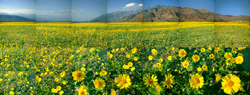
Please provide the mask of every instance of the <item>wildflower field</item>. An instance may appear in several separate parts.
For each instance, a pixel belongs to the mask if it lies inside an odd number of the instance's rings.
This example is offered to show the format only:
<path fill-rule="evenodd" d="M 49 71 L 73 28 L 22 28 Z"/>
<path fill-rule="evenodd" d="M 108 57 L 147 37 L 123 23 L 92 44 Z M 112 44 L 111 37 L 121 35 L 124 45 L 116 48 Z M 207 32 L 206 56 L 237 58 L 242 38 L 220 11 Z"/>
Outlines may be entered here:
<path fill-rule="evenodd" d="M 141 22 L 97 23 L 45 23 L 23 22 L 2 22 L 0 25 L 0 95 L 7 95 L 86 95 L 160 95 L 179 94 L 183 95 L 190 94 L 217 94 L 221 95 L 226 94 L 241 94 L 245 95 L 250 94 L 250 82 L 249 78 L 250 64 L 250 49 L 249 51 L 250 41 L 249 22 L 147 22 L 143 23 Z"/>

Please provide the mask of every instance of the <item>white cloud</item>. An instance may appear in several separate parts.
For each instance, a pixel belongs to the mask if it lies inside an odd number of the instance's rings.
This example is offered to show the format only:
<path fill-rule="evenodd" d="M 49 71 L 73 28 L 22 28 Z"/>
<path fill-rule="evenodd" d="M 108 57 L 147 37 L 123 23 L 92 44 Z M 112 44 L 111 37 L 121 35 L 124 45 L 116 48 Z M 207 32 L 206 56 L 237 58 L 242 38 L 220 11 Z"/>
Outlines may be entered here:
<path fill-rule="evenodd" d="M 0 13 L 14 14 L 24 14 L 28 15 L 31 14 L 35 14 L 36 10 L 34 9 L 14 9 L 16 10 L 10 9 L 0 9 Z"/>
<path fill-rule="evenodd" d="M 126 4 L 125 8 L 124 6 L 123 9 L 129 8 L 133 7 L 131 8 L 142 8 L 143 6 L 142 2 L 141 4 L 135 3 L 128 3 L 130 4 Z"/>

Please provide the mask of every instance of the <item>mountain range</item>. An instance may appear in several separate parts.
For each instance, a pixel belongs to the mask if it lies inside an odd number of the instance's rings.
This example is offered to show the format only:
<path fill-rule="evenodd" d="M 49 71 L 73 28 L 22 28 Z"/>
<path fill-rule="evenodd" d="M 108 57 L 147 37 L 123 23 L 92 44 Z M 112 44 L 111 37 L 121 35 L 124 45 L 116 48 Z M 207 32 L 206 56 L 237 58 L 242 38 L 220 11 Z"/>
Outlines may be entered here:
<path fill-rule="evenodd" d="M 211 12 L 205 9 L 200 9 L 186 8 L 188 7 L 183 8 L 174 6 L 170 6 L 157 4 L 158 5 L 155 5 L 143 10 L 125 11 L 111 12 L 113 13 L 104 14 L 90 21 L 91 22 L 136 22 L 186 22 L 195 21 L 204 22 L 202 21 L 211 22 L 220 22 L 239 21 L 250 21 L 250 16 L 246 16 L 242 15 L 238 16 L 227 15 L 223 15 L 216 13 Z"/>
<path fill-rule="evenodd" d="M 31 19 L 24 17 L 16 15 L 12 15 L 4 13 L 0 13 L 0 22 L 35 22 L 35 20 L 33 19 Z"/>

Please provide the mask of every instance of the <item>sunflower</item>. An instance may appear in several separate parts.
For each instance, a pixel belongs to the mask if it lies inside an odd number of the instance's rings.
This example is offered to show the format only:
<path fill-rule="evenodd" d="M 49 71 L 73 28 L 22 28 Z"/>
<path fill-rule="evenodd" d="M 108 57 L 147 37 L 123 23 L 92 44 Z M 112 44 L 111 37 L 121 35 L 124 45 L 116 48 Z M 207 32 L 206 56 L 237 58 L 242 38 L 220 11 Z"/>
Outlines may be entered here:
<path fill-rule="evenodd" d="M 200 60 L 200 56 L 198 55 L 193 55 L 192 58 L 194 62 L 198 62 Z"/>
<path fill-rule="evenodd" d="M 235 53 L 237 53 L 237 49 L 236 48 L 232 48 L 232 51 Z"/>
<path fill-rule="evenodd" d="M 157 55 L 158 51 L 156 49 L 152 49 L 151 52 L 153 55 Z"/>
<path fill-rule="evenodd" d="M 125 57 L 130 58 L 130 55 L 128 54 L 125 55 L 127 56 Z"/>
<path fill-rule="evenodd" d="M 242 64 L 243 62 L 243 57 L 242 56 L 238 56 L 234 59 L 236 60 L 236 64 Z"/>
<path fill-rule="evenodd" d="M 161 66 L 161 63 L 156 63 L 156 66 L 159 67 Z"/>
<path fill-rule="evenodd" d="M 158 82 L 157 76 L 154 75 L 150 76 L 150 73 L 148 73 L 146 78 L 144 78 L 145 84 L 146 86 L 147 84 L 147 88 L 149 86 L 153 87 L 157 85 L 157 80 Z"/>
<path fill-rule="evenodd" d="M 210 54 L 209 57 L 211 59 L 215 58 L 214 57 L 214 54 Z"/>
<path fill-rule="evenodd" d="M 218 73 L 216 76 L 216 78 L 215 83 L 216 83 L 221 79 L 221 75 Z"/>
<path fill-rule="evenodd" d="M 104 70 L 103 70 L 100 72 L 100 76 L 104 76 L 108 73 Z"/>
<path fill-rule="evenodd" d="M 87 87 L 83 85 L 84 86 L 80 86 L 80 88 L 78 90 L 78 95 L 87 95 L 89 93 L 87 92 L 88 88 Z"/>
<path fill-rule="evenodd" d="M 132 52 L 133 54 L 137 52 L 137 48 L 136 47 L 132 49 Z"/>
<path fill-rule="evenodd" d="M 173 79 L 175 77 L 171 75 L 173 74 L 167 74 L 169 75 L 165 75 L 165 81 L 163 83 L 164 86 L 167 86 L 168 89 L 170 89 L 174 86 L 171 85 L 176 83 L 175 82 Z"/>
<path fill-rule="evenodd" d="M 164 61 L 162 60 L 164 59 L 160 58 L 159 61 L 161 63 Z"/>
<path fill-rule="evenodd" d="M 116 81 L 117 84 L 118 82 L 117 87 L 120 87 L 120 89 L 125 89 L 123 88 L 127 89 L 131 84 L 131 80 L 129 75 L 125 74 L 121 75 L 119 75 Z"/>
<path fill-rule="evenodd" d="M 184 49 L 180 49 L 179 52 L 179 56 L 181 57 L 185 57 L 187 53 Z"/>
<path fill-rule="evenodd" d="M 86 73 L 81 71 L 75 71 L 73 73 L 72 72 L 73 80 L 77 80 L 78 82 L 84 80 L 85 78 Z"/>
<path fill-rule="evenodd" d="M 149 55 L 151 56 L 148 56 L 148 59 L 151 60 L 153 59 L 153 56 Z"/>
<path fill-rule="evenodd" d="M 103 90 L 101 89 L 105 88 L 106 84 L 105 86 L 105 81 L 103 79 L 99 78 L 97 79 L 93 82 L 96 89 Z"/>
<path fill-rule="evenodd" d="M 172 60 L 172 56 L 168 56 L 167 58 L 170 62 Z"/>
<path fill-rule="evenodd" d="M 197 69 L 198 72 L 201 72 L 202 70 L 201 66 L 200 68 L 199 66 Z"/>
<path fill-rule="evenodd" d="M 230 66 L 231 66 L 233 62 L 231 58 L 229 58 L 226 60 L 226 64 Z"/>
<path fill-rule="evenodd" d="M 227 59 L 232 57 L 232 54 L 230 52 L 226 52 L 224 55 L 225 58 Z"/>
<path fill-rule="evenodd" d="M 196 88 L 196 89 L 201 88 L 202 88 L 202 87 L 204 84 L 204 80 L 203 76 L 198 74 L 197 72 L 195 75 L 191 75 L 191 79 L 189 79 L 190 85 L 193 89 Z"/>
<path fill-rule="evenodd" d="M 202 68 L 204 71 L 207 70 L 207 66 L 205 65 L 203 65 Z"/>
<path fill-rule="evenodd" d="M 129 67 L 132 67 L 133 65 L 132 61 L 131 63 L 130 61 L 128 64 Z"/>
<path fill-rule="evenodd" d="M 229 94 L 233 94 L 239 91 L 239 90 L 241 86 L 240 82 L 241 84 L 241 82 L 240 78 L 238 76 L 230 74 L 226 75 L 226 76 L 222 78 L 222 84 L 221 82 L 222 86 L 221 89 L 223 89 L 225 93 Z"/>
<path fill-rule="evenodd" d="M 116 92 L 113 88 L 111 91 L 111 95 L 116 95 Z"/>
<path fill-rule="evenodd" d="M 207 50 L 205 48 L 201 48 L 201 52 L 205 52 Z"/>
<path fill-rule="evenodd" d="M 162 89 L 161 86 L 157 85 L 155 88 L 156 92 L 159 93 L 163 90 Z"/>
<path fill-rule="evenodd" d="M 221 50 L 220 49 L 219 47 L 215 47 L 214 50 L 215 53 L 219 53 L 217 52 Z"/>
<path fill-rule="evenodd" d="M 188 60 L 186 60 L 184 61 L 182 66 L 185 68 L 187 68 L 189 65 L 190 61 Z"/>
<path fill-rule="evenodd" d="M 243 58 L 243 54 L 242 53 L 238 53 L 237 56 L 242 56 Z"/>

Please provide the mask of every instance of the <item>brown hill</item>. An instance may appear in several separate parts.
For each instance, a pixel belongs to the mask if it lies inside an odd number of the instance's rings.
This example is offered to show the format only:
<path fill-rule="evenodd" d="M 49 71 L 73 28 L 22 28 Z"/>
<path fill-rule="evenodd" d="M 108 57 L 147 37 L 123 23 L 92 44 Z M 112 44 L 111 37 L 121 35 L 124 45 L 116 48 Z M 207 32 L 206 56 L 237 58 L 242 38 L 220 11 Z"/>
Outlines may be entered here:
<path fill-rule="evenodd" d="M 205 9 L 201 9 L 185 8 L 170 6 L 160 5 L 156 5 L 148 8 L 139 13 L 128 16 L 125 18 L 120 20 L 120 21 L 135 22 L 143 22 L 141 21 L 148 22 L 175 22 L 182 21 L 180 22 L 197 21 L 206 21 L 211 22 L 215 21 L 215 22 L 234 21 L 250 21 L 250 16 L 244 16 L 242 15 L 238 16 L 226 15 L 216 14 Z"/>

